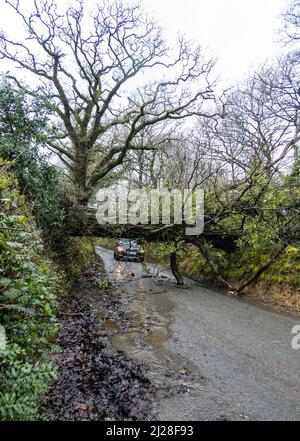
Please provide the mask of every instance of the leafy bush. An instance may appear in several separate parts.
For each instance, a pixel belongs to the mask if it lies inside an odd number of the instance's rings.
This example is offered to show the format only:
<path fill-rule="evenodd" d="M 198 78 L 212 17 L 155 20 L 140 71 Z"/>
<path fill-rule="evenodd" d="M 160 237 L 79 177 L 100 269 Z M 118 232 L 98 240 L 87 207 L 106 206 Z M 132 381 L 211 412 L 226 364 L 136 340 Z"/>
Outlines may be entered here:
<path fill-rule="evenodd" d="M 14 344 L 9 344 L 8 347 L 0 352 L 0 372 L 1 378 L 0 382 L 1 386 L 0 401 L 0 420 L 35 420 L 39 414 L 39 409 L 38 405 L 40 396 L 47 390 L 55 376 L 55 371 L 51 363 L 45 363 L 26 361 L 28 357 L 25 350 L 21 349 L 20 345 Z"/>
<path fill-rule="evenodd" d="M 38 418 L 38 399 L 41 393 L 46 391 L 55 375 L 55 369 L 48 361 L 48 351 L 53 348 L 52 340 L 57 330 L 57 321 L 55 315 L 57 304 L 57 296 L 62 294 L 65 285 L 64 274 L 50 261 L 46 258 L 42 240 L 29 207 L 24 197 L 19 193 L 15 176 L 8 172 L 10 165 L 7 161 L 0 160 L 0 204 L 1 208 L 0 221 L 0 323 L 5 327 L 7 343 L 6 347 L 0 349 L 0 420 L 30 420 Z"/>

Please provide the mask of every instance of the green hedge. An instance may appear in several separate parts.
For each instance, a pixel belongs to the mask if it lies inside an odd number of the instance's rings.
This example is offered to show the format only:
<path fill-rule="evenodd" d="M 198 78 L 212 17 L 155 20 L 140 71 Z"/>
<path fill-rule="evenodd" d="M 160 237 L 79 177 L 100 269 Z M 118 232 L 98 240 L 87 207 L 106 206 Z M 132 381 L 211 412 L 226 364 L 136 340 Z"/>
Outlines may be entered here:
<path fill-rule="evenodd" d="M 34 219 L 24 197 L 20 195 L 14 175 L 9 173 L 9 163 L 0 159 L 0 205 L 1 209 L 0 220 L 0 324 L 4 327 L 6 336 L 6 345 L 1 344 L 0 353 L 0 420 L 34 420 L 40 418 L 39 411 L 39 398 L 49 387 L 55 376 L 55 368 L 49 361 L 49 350 L 54 348 L 53 337 L 57 331 L 58 326 L 55 314 L 58 296 L 62 295 L 66 286 L 64 273 L 60 270 L 46 257 L 42 239 L 36 227 Z"/>

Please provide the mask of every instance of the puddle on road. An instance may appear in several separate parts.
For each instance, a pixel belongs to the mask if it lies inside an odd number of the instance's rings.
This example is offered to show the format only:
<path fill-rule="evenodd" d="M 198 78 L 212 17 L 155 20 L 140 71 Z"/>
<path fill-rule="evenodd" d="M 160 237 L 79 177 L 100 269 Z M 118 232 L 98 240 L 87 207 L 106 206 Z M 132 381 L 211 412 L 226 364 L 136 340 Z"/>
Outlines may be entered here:
<path fill-rule="evenodd" d="M 119 331 L 119 326 L 116 321 L 109 319 L 107 320 L 105 320 L 103 326 L 106 330 L 114 332 Z"/>
<path fill-rule="evenodd" d="M 173 330 L 178 328 L 178 311 L 171 297 L 185 294 L 182 289 L 191 288 L 192 283 L 183 288 L 177 288 L 170 276 L 161 273 L 156 277 L 146 275 L 140 264 L 129 264 L 125 262 L 116 263 L 109 252 L 103 251 L 105 265 L 115 290 L 119 292 L 124 309 L 128 318 L 126 330 L 120 328 L 117 323 L 107 317 L 102 322 L 111 332 L 111 342 L 116 349 L 123 351 L 130 357 L 138 360 L 145 364 L 148 378 L 157 387 L 158 399 L 153 405 L 156 420 L 165 421 L 179 421 L 231 419 L 238 420 L 242 417 L 221 395 L 212 383 L 203 378 L 200 369 L 187 355 L 183 353 L 180 338 Z"/>
<path fill-rule="evenodd" d="M 191 361 L 184 356 L 170 351 L 166 346 L 168 340 L 174 338 L 171 327 L 172 323 L 172 312 L 175 304 L 166 295 L 169 289 L 174 289 L 174 284 L 169 281 L 157 279 L 143 278 L 138 274 L 130 280 L 124 277 L 125 271 L 119 270 L 118 275 L 113 279 L 117 282 L 116 287 L 120 293 L 122 302 L 130 323 L 130 329 L 122 332 L 116 328 L 116 323 L 109 324 L 112 333 L 111 342 L 115 348 L 126 352 L 128 356 L 143 362 L 148 368 L 147 373 L 148 377 L 157 388 L 160 400 L 173 393 L 188 392 L 193 396 L 203 390 L 203 379 L 197 367 L 192 365 Z M 120 273 L 123 273 L 123 279 L 121 279 Z M 111 321 L 106 320 L 106 324 Z"/>

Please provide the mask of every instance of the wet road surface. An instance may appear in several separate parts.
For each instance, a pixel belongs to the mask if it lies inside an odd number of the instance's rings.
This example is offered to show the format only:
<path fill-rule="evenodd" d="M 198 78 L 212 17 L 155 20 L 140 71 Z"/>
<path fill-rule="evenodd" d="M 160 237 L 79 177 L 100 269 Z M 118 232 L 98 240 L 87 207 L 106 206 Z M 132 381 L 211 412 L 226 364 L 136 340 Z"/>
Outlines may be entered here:
<path fill-rule="evenodd" d="M 149 377 L 159 390 L 158 401 L 154 409 L 158 420 L 188 421 L 193 420 L 300 420 L 300 352 L 291 348 L 292 327 L 300 323 L 300 319 L 237 298 L 229 297 L 205 288 L 190 280 L 185 280 L 185 287 L 178 288 L 172 275 L 151 265 L 132 262 L 118 262 L 113 259 L 113 253 L 101 247 L 95 247 L 102 259 L 111 282 L 121 294 L 121 299 L 130 321 L 130 332 L 120 332 L 118 324 L 108 319 L 105 326 L 112 331 L 112 342 L 115 348 L 125 351 L 128 356 L 145 362 L 149 367 Z"/>

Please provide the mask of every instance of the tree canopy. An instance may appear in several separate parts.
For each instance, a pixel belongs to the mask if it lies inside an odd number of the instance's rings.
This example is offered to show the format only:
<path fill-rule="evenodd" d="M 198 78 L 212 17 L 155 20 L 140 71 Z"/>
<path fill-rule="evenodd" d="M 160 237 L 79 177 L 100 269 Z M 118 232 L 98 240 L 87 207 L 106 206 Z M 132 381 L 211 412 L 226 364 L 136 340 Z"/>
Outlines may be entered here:
<path fill-rule="evenodd" d="M 21 21 L 25 30 L 26 39 L 23 43 L 3 34 L 0 38 L 0 57 L 27 71 L 35 77 L 34 86 L 25 85 L 20 77 L 12 74 L 7 75 L 23 90 L 33 96 L 41 97 L 54 115 L 47 143 L 50 149 L 57 154 L 69 171 L 69 177 L 73 180 L 78 200 L 85 203 L 99 181 L 123 161 L 128 151 L 144 149 L 156 149 L 155 145 L 139 145 L 139 136 L 147 127 L 160 125 L 167 120 L 175 122 L 193 115 L 210 115 L 206 102 L 215 99 L 209 76 L 214 63 L 210 60 L 206 61 L 200 48 L 180 36 L 177 47 L 170 49 L 163 38 L 161 28 L 146 16 L 138 5 L 129 6 L 121 2 L 103 2 L 93 11 L 89 11 L 82 0 L 75 1 L 71 7 L 63 10 L 61 2 L 44 0 L 32 2 L 32 12 L 28 13 L 22 0 L 6 0 Z"/>

